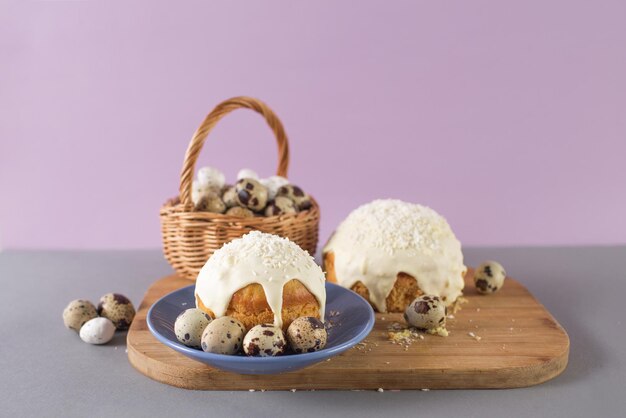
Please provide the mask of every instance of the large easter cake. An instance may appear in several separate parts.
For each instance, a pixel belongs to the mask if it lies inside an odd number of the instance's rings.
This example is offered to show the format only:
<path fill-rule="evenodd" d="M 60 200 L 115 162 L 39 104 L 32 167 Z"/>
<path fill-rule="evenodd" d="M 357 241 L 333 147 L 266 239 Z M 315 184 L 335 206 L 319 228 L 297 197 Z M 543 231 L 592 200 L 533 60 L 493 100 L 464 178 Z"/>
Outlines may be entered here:
<path fill-rule="evenodd" d="M 238 319 L 248 329 L 261 324 L 271 324 L 286 330 L 292 321 L 300 317 L 314 317 L 323 321 L 326 298 L 324 273 L 311 256 L 296 244 L 285 238 L 257 231 L 253 231 L 224 245 L 212 255 L 201 270 L 197 278 L 195 290 L 196 306 L 214 318 L 228 316 Z"/>
<path fill-rule="evenodd" d="M 356 292 L 368 300 L 378 312 L 402 312 L 417 297 L 424 294 L 439 296 L 446 305 L 451 305 L 462 293 L 466 270 L 460 243 L 443 217 L 428 207 L 396 200 L 374 200 L 356 209 L 340 224 L 323 249 L 323 259 L 328 281 L 337 283 Z"/>

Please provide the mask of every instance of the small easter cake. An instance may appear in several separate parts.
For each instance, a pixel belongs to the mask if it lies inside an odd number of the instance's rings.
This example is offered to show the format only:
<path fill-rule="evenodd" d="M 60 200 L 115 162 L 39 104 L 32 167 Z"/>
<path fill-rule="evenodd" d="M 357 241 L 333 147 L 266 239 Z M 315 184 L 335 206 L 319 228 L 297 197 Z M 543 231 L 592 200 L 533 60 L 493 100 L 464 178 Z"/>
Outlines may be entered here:
<path fill-rule="evenodd" d="M 292 322 L 299 317 L 314 317 L 323 321 L 326 299 L 324 274 L 310 254 L 288 239 L 257 231 L 253 231 L 224 245 L 212 255 L 201 270 L 197 278 L 195 290 L 196 306 L 213 318 L 228 316 L 238 319 L 248 330 L 259 324 L 272 324 L 276 327 L 286 330 Z"/>
<path fill-rule="evenodd" d="M 445 219 L 433 210 L 421 205 L 388 199 L 374 201 L 357 208 L 340 224 L 323 249 L 323 260 L 328 280 L 353 290 L 368 300 L 378 312 L 404 312 L 406 307 L 417 297 L 424 294 L 439 296 L 446 305 L 451 305 L 462 293 L 466 270 L 460 244 Z"/>

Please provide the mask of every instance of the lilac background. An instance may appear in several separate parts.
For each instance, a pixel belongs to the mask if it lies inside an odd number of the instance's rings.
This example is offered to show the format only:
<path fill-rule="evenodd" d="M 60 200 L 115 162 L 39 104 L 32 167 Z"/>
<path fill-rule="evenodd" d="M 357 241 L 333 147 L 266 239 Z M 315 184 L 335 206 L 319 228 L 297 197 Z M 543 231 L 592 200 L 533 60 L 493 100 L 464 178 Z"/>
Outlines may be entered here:
<path fill-rule="evenodd" d="M 70 2 L 2 3 L 0 8 L 0 239 L 4 248 L 136 248 L 160 246 L 158 210 L 163 201 L 177 192 L 179 171 L 189 138 L 206 113 L 222 99 L 241 94 L 261 97 L 280 115 L 291 138 L 291 179 L 316 196 L 322 207 L 322 241 L 352 208 L 377 197 L 396 197 L 429 205 L 447 217 L 463 243 L 484 245 L 626 243 L 626 2 L 536 1 L 515 2 L 477 1 L 445 4 L 441 2 L 317 1 L 302 5 L 289 1 L 259 2 L 187 3 L 177 7 L 150 3 Z M 226 118 L 210 137 L 200 162 L 221 167 L 232 177 L 239 168 L 249 166 L 268 176 L 275 167 L 275 144 L 261 117 L 242 110 Z"/>

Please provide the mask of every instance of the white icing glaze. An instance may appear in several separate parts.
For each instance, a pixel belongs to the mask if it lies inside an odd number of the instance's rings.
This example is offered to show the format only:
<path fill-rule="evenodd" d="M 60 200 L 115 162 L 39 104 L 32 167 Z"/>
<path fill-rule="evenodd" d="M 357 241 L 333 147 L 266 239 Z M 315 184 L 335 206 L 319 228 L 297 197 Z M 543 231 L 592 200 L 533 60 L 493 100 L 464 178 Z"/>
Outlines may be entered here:
<path fill-rule="evenodd" d="M 321 269 L 307 252 L 288 239 L 257 231 L 253 231 L 224 245 L 212 255 L 200 271 L 196 281 L 195 296 L 218 317 L 224 316 L 233 294 L 251 283 L 258 283 L 263 287 L 268 304 L 274 314 L 274 325 L 282 328 L 282 310 L 283 286 L 292 279 L 296 279 L 302 283 L 317 300 L 320 306 L 320 314 L 323 322 L 326 301 L 325 278 Z"/>
<path fill-rule="evenodd" d="M 370 300 L 380 312 L 386 312 L 386 299 L 393 287 L 398 273 L 403 272 L 415 278 L 421 290 L 427 294 L 437 295 L 446 298 L 446 304 L 451 304 L 461 295 L 464 284 L 463 277 L 466 271 L 460 244 L 445 219 L 430 208 L 397 200 L 374 200 L 354 210 L 339 226 L 324 248 L 323 253 L 333 252 L 336 277 L 339 284 L 350 289 L 359 280 L 368 288 Z"/>

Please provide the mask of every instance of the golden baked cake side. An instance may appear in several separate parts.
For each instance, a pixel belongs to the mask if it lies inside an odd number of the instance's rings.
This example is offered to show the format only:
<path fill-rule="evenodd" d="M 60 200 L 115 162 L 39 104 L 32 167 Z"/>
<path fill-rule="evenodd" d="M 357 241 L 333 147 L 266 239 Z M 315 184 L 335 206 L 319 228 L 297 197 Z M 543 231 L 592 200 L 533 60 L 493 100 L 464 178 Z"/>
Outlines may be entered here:
<path fill-rule="evenodd" d="M 256 325 L 274 323 L 274 315 L 267 301 L 263 288 L 260 284 L 254 283 L 248 285 L 234 293 L 228 305 L 225 315 L 234 317 L 243 323 L 248 330 Z M 320 307 L 316 299 L 300 281 L 293 279 L 286 283 L 283 288 L 283 302 L 281 314 L 283 321 L 282 329 L 286 330 L 292 321 L 302 316 L 311 316 L 320 319 Z M 201 300 L 196 295 L 196 306 L 215 319 L 215 314 L 203 304 Z"/>
<path fill-rule="evenodd" d="M 394 285 L 386 299 L 387 312 L 403 312 L 410 303 L 417 297 L 425 293 L 419 287 L 415 278 L 408 274 L 401 272 L 397 275 Z M 337 279 L 334 264 L 334 254 L 332 251 L 323 254 L 323 263 L 326 274 L 327 281 L 337 284 Z M 369 290 L 361 281 L 357 281 L 351 288 L 351 290 L 363 297 L 372 305 L 375 310 L 378 310 L 371 302 L 369 296 Z"/>

